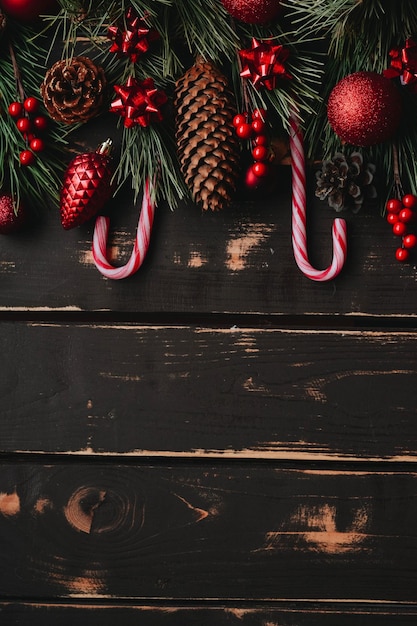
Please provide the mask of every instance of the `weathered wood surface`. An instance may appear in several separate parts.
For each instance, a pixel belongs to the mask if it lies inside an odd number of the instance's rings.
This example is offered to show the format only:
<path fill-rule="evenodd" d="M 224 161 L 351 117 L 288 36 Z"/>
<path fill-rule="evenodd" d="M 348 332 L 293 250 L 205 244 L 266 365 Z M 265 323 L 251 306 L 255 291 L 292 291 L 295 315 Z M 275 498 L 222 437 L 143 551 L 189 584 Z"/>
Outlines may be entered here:
<path fill-rule="evenodd" d="M 0 449 L 4 452 L 96 453 L 197 456 L 211 455 L 304 460 L 341 459 L 407 461 L 417 458 L 417 423 L 415 406 L 417 383 L 417 334 L 413 332 L 314 330 L 243 328 L 219 328 L 106 324 L 4 323 L 0 324 L 0 349 L 5 366 L 0 381 L 2 419 L 0 423 Z"/>
<path fill-rule="evenodd" d="M 289 315 L 322 314 L 342 316 L 357 315 L 394 315 L 415 318 L 416 308 L 414 300 L 416 269 L 412 264 L 401 265 L 393 258 L 397 242 L 386 222 L 376 214 L 347 215 L 349 230 L 349 251 L 345 269 L 335 281 L 321 284 L 306 279 L 295 265 L 291 243 L 290 188 L 286 171 L 282 191 L 268 201 L 237 202 L 231 210 L 216 214 L 203 214 L 194 205 L 182 206 L 172 213 L 165 205 L 158 208 L 149 253 L 144 264 L 136 275 L 125 281 L 112 281 L 102 277 L 93 264 L 91 252 L 92 223 L 71 231 L 63 231 L 57 212 L 46 212 L 43 222 L 27 233 L 2 239 L 0 250 L 0 312 L 57 310 L 200 314 L 211 312 L 251 313 Z M 317 204 L 310 207 L 309 241 L 311 245 L 311 260 L 319 267 L 327 267 L 331 258 L 331 225 L 335 215 L 326 205 Z M 112 209 L 111 249 L 116 263 L 125 262 L 130 254 L 137 221 L 137 209 L 119 199 Z"/>
<path fill-rule="evenodd" d="M 166 606 L 159 608 L 143 606 L 130 606 L 114 603 L 106 605 L 100 604 L 89 605 L 65 604 L 32 604 L 0 603 L 0 616 L 8 626 L 31 626 L 35 623 L 39 623 L 43 626 L 72 626 L 76 623 L 91 626 L 112 626 L 117 622 L 129 626 L 276 626 L 415 626 L 417 619 L 417 608 L 400 605 L 377 605 L 367 604 L 360 606 L 348 604 L 308 603 L 304 610 L 300 605 L 280 603 L 278 608 L 252 608 L 232 606 L 225 608 L 190 607 Z"/>
<path fill-rule="evenodd" d="M 191 465 L 177 462 L 171 466 L 83 464 L 43 466 L 23 463 L 4 465 L 0 477 L 0 540 L 1 554 L 0 587 L 2 600 L 27 597 L 34 601 L 66 597 L 135 599 L 146 604 L 146 599 L 183 601 L 202 600 L 236 602 L 250 599 L 260 601 L 318 600 L 416 602 L 417 570 L 415 566 L 417 554 L 417 474 L 413 472 L 301 470 L 286 470 L 272 465 L 210 464 Z"/>

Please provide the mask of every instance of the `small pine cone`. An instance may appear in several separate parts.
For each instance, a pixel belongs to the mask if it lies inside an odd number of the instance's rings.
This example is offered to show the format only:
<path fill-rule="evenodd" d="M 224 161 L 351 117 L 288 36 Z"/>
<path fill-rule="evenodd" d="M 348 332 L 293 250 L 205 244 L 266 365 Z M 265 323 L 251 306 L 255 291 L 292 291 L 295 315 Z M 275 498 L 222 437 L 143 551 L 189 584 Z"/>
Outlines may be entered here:
<path fill-rule="evenodd" d="M 96 115 L 102 107 L 107 83 L 104 71 L 100 66 L 96 66 L 90 58 L 83 56 L 78 56 L 68 60 L 61 60 L 55 63 L 47 72 L 41 87 L 41 94 L 46 108 L 50 116 L 55 120 L 69 125 L 87 121 Z"/>
<path fill-rule="evenodd" d="M 350 208 L 355 214 L 359 211 L 365 199 L 372 199 L 376 197 L 376 190 L 373 183 L 376 168 L 372 163 L 364 163 L 361 152 L 354 152 L 350 155 L 344 155 L 337 152 L 332 159 L 324 161 L 321 171 L 316 172 L 316 188 L 315 195 L 322 200 L 327 200 L 330 207 L 338 211 Z"/>
<path fill-rule="evenodd" d="M 211 61 L 206 61 L 199 57 L 194 65 L 177 81 L 174 104 L 176 111 L 176 137 L 181 170 L 187 185 L 191 191 L 194 201 L 200 204 L 204 210 L 218 210 L 223 208 L 229 203 L 236 188 L 239 171 L 240 147 L 232 123 L 236 110 L 233 97 L 226 78 Z"/>

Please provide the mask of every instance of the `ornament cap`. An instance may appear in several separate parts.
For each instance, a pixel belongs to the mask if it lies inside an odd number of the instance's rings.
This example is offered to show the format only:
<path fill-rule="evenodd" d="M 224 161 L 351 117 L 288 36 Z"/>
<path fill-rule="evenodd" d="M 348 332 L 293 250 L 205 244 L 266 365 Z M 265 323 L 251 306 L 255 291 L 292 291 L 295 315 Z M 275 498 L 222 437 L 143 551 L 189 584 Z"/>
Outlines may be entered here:
<path fill-rule="evenodd" d="M 96 153 L 101 154 L 106 156 L 110 155 L 110 154 L 112 148 L 113 142 L 111 138 L 109 138 L 97 147 Z"/>

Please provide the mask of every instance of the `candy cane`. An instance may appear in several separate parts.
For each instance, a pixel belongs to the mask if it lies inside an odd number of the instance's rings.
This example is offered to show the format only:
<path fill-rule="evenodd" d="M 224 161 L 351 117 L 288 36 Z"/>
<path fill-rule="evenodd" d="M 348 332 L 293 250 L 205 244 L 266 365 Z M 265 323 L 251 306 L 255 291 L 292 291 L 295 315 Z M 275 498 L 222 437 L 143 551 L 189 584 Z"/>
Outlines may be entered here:
<path fill-rule="evenodd" d="M 323 270 L 316 270 L 308 261 L 306 227 L 306 182 L 303 137 L 298 122 L 297 114 L 293 111 L 290 116 L 290 144 L 292 167 L 292 241 L 295 260 L 299 268 L 309 279 L 323 282 L 335 278 L 341 270 L 346 260 L 347 244 L 347 231 L 345 219 L 335 218 L 332 229 L 333 255 L 331 265 Z"/>
<path fill-rule="evenodd" d="M 107 255 L 107 241 L 110 222 L 108 217 L 99 216 L 96 221 L 93 238 L 92 250 L 94 262 L 97 268 L 105 277 L 116 280 L 128 277 L 135 273 L 141 265 L 146 255 L 149 245 L 154 215 L 155 206 L 151 198 L 149 181 L 146 181 L 141 210 L 138 222 L 136 237 L 132 253 L 130 259 L 124 266 L 118 267 L 114 267 L 108 262 Z"/>

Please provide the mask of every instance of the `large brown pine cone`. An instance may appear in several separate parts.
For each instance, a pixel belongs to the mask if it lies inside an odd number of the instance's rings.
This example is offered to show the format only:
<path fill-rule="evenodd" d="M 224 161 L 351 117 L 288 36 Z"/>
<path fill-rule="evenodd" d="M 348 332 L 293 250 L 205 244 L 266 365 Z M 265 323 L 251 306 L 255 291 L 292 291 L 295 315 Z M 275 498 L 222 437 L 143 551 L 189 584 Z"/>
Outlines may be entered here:
<path fill-rule="evenodd" d="M 96 115 L 102 107 L 107 83 L 104 71 L 101 67 L 94 64 L 92 60 L 84 56 L 80 56 L 65 60 L 61 60 L 55 63 L 47 72 L 41 87 L 41 93 L 46 108 L 49 114 L 54 120 L 67 124 L 72 124 L 87 121 Z"/>
<path fill-rule="evenodd" d="M 195 64 L 177 81 L 174 106 L 176 110 L 176 136 L 181 169 L 186 183 L 190 190 L 195 201 L 200 204 L 204 210 L 216 210 L 224 208 L 231 200 L 236 187 L 239 171 L 240 147 L 232 123 L 236 110 L 233 96 L 228 86 L 227 79 L 212 62 L 198 58 Z"/>

